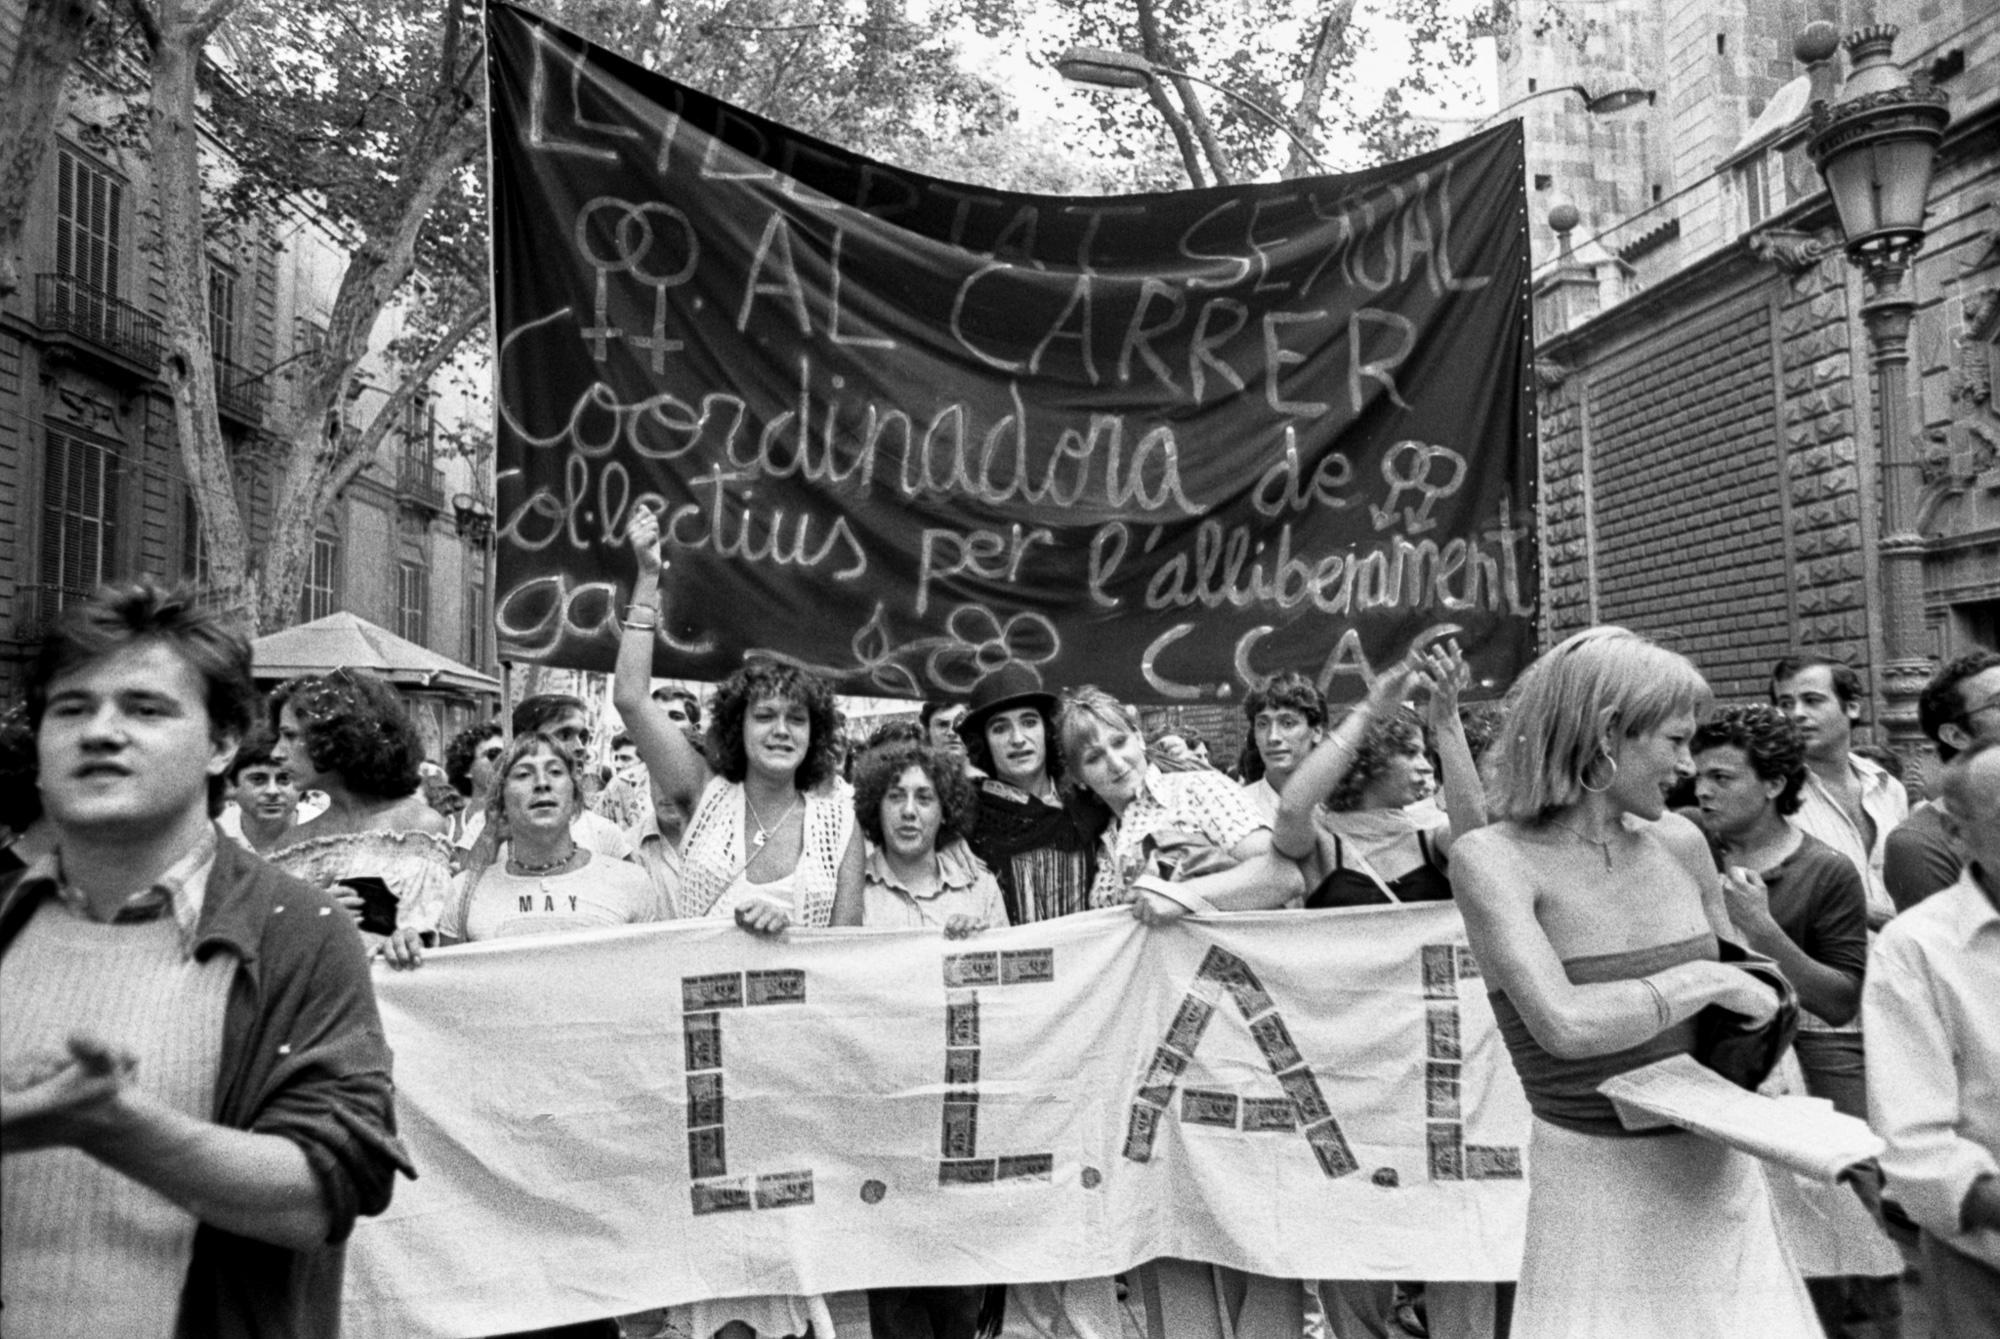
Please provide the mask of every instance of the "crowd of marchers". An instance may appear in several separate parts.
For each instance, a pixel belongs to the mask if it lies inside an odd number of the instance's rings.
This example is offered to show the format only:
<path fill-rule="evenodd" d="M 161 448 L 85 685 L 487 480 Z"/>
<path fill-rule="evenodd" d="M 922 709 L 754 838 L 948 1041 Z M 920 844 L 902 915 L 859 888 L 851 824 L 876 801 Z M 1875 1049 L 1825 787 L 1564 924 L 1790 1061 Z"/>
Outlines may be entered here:
<path fill-rule="evenodd" d="M 950 938 L 1120 906 L 1158 934 L 1188 915 L 1455 901 L 1532 1114 L 1526 1238 L 1518 1284 L 1266 1277 L 1197 1260 L 1156 1259 L 1120 1277 L 869 1292 L 866 1317 L 878 1339 L 1114 1339 L 1136 1325 L 1159 1339 L 1378 1339 L 1400 1334 L 1600 1338 L 1897 1335 L 1913 1283 L 1930 1336 L 2000 1335 L 2000 652 L 1971 652 L 1938 668 L 1920 702 L 1943 771 L 1931 797 L 1912 807 L 1895 756 L 1859 745 L 1865 688 L 1846 664 L 1802 655 L 1773 665 L 1765 701 L 1722 703 L 1687 658 L 1618 627 L 1584 630 L 1546 651 L 1496 702 L 1460 702 L 1470 676 L 1456 644 L 1425 645 L 1375 677 L 1363 701 L 1336 714 L 1304 673 L 1278 672 L 1247 695 L 1239 774 L 1216 770 L 1186 733 L 1150 738 L 1130 703 L 1008 661 L 957 700 L 852 740 L 829 684 L 793 663 L 757 658 L 705 694 L 651 687 L 664 563 L 654 516 L 630 525 L 633 571 L 612 695 L 622 729 L 599 741 L 583 700 L 545 694 L 455 736 L 434 761 L 399 696 L 368 672 L 337 669 L 257 693 L 248 641 L 185 593 L 137 581 L 66 609 L 30 668 L 25 699 L 0 727 L 0 1134 L 0 1319 L 18 1335 L 331 1336 L 339 1331 L 342 1242 L 415 1169 L 397 1136 L 391 1066 L 370 983 L 468 942 L 713 916 L 765 937 L 835 926 L 928 928 Z M 1756 1158 L 1683 1130 L 1632 1130 L 1597 1086 L 1609 1077 L 1683 1053 L 1767 1093 L 1809 1094 L 1871 1124 L 1887 1150 L 1832 1196 L 1802 1201 Z M 836 1339 L 826 1298 L 775 1295 L 715 1300 L 541 1331 L 548 1335 Z M 1368 922 L 1336 915 L 1309 922 L 1330 937 Z"/>

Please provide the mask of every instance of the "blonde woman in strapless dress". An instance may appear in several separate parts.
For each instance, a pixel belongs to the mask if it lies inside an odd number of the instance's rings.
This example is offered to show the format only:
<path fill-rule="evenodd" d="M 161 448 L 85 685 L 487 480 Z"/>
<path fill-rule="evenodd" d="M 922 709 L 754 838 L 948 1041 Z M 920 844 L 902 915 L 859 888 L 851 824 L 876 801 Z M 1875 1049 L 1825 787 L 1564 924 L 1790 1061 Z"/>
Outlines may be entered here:
<path fill-rule="evenodd" d="M 1756 1335 L 1760 1339 L 1816 1339 L 1820 1332 L 1799 1272 L 1781 1244 L 1761 1168 L 1745 1154 L 1682 1131 L 1627 1133 L 1596 1087 L 1603 1079 L 1692 1047 L 1694 1016 L 1711 1003 L 1758 1020 L 1772 1016 L 1776 997 L 1747 973 L 1718 961 L 1718 937 L 1733 937 L 1705 841 L 1694 826 L 1665 808 L 1665 789 L 1692 770 L 1688 744 L 1709 689 L 1689 661 L 1620 628 L 1594 628 L 1571 637 L 1529 667 L 1510 699 L 1489 806 L 1500 821 L 1461 838 L 1452 855 L 1454 889 L 1502 1029 L 1534 1114 L 1525 1251 L 1512 1332 L 1522 1339 L 1680 1339 L 1693 1335 Z"/>

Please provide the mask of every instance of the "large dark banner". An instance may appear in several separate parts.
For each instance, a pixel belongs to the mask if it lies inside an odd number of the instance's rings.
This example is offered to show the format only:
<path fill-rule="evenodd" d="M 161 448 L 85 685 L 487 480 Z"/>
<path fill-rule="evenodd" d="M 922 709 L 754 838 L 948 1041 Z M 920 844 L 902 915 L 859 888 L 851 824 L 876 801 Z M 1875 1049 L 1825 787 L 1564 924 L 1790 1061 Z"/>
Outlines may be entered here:
<path fill-rule="evenodd" d="M 819 668 L 848 692 L 949 697 L 1010 655 L 1038 664 L 1052 685 L 1094 681 L 1134 701 L 1230 699 L 1253 677 L 1297 667 L 1343 698 L 1414 640 L 1452 627 L 1481 678 L 1502 683 L 1530 657 L 1536 592 L 1529 277 L 1521 137 L 1513 124 L 1405 162 L 1354 175 L 1146 196 L 1066 198 L 1010 194 L 923 177 L 859 157 L 680 86 L 512 6 L 488 7 L 498 402 L 498 627 L 507 657 L 608 670 L 631 569 L 624 528 L 640 502 L 663 508 L 669 548 L 657 672 L 713 680 L 761 649 Z"/>

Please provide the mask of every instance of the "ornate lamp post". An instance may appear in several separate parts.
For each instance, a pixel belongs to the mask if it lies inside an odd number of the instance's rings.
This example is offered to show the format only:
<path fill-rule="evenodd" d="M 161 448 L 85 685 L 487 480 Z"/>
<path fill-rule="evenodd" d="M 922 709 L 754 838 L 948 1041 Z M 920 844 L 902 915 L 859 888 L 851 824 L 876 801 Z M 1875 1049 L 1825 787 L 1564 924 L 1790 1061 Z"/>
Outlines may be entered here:
<path fill-rule="evenodd" d="M 1861 270 L 1865 291 L 1861 312 L 1872 346 L 1883 489 L 1881 555 L 1886 660 L 1881 685 L 1891 745 L 1901 752 L 1923 748 L 1915 703 L 1932 669 L 1923 643 L 1923 540 L 1916 530 L 1918 467 L 1910 439 L 1907 396 L 1908 334 L 1915 303 L 1908 271 L 1925 235 L 1924 216 L 1935 157 L 1949 119 L 1945 94 L 1927 85 L 1913 87 L 1892 59 L 1895 25 L 1860 28 L 1845 39 L 1852 66 L 1838 102 L 1814 101 L 1808 150 L 1831 195 L 1845 239 L 1849 262 Z M 1830 34 L 1807 31 L 1799 43 L 1802 56 L 1816 45 L 1831 55 Z"/>

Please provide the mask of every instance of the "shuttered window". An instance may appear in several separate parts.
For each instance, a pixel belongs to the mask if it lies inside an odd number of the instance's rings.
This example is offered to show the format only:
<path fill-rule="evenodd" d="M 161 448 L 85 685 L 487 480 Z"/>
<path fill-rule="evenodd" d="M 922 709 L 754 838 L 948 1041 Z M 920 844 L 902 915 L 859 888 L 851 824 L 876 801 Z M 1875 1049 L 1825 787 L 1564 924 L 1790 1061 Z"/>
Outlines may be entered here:
<path fill-rule="evenodd" d="M 398 628 L 398 635 L 418 644 L 426 644 L 428 636 L 428 598 L 429 592 L 428 571 L 422 564 L 411 562 L 398 563 Z"/>
<path fill-rule="evenodd" d="M 122 184 L 84 158 L 65 147 L 58 150 L 57 272 L 114 298 L 119 292 L 121 260 L 120 231 Z"/>
<path fill-rule="evenodd" d="M 487 605 L 487 591 L 483 570 L 468 588 L 466 598 L 466 663 L 482 670 L 487 664 L 489 616 Z"/>
<path fill-rule="evenodd" d="M 226 363 L 235 363 L 237 292 L 237 276 L 226 268 L 211 262 L 208 277 L 208 308 L 211 347 L 214 357 Z"/>
<path fill-rule="evenodd" d="M 72 599 L 88 596 L 113 574 L 112 538 L 117 522 L 117 458 L 113 446 L 47 424 L 41 524 L 40 582 L 53 590 L 50 612 Z"/>
<path fill-rule="evenodd" d="M 300 622 L 307 622 L 328 616 L 334 611 L 336 578 L 339 558 L 339 540 L 335 537 L 320 535 L 314 538 L 312 556 L 301 593 Z"/>

